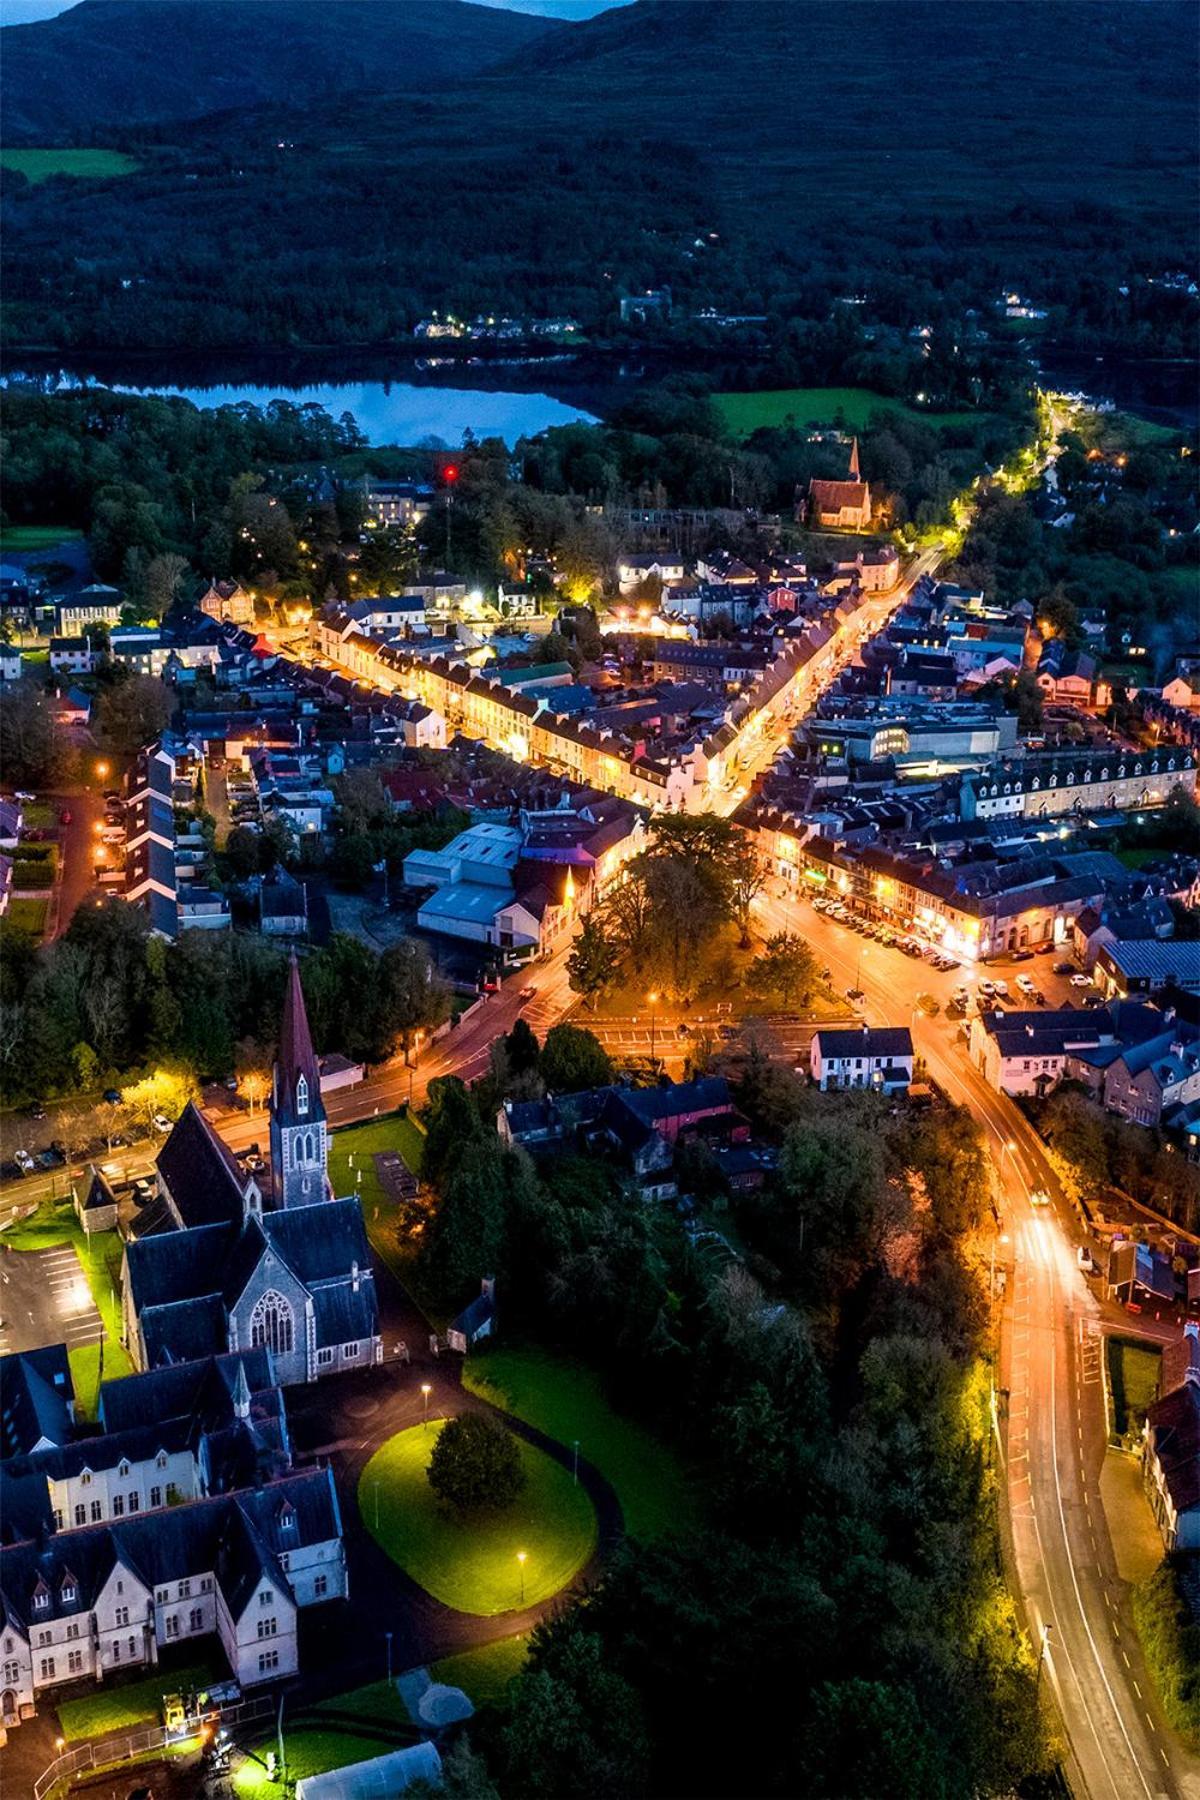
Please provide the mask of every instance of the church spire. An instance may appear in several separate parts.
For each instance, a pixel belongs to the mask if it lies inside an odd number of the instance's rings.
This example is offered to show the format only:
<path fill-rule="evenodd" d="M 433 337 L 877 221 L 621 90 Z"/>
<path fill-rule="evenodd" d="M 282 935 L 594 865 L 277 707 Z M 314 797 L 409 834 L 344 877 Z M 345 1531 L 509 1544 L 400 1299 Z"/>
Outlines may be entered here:
<path fill-rule="evenodd" d="M 849 466 L 849 478 L 856 481 L 861 479 L 858 440 L 855 436 L 852 442 L 852 447 Z"/>
<path fill-rule="evenodd" d="M 243 1420 L 249 1420 L 251 1405 L 251 1395 L 243 1361 L 239 1359 L 236 1379 L 232 1399 L 233 1410 L 236 1418 Z"/>
<path fill-rule="evenodd" d="M 275 1108 L 301 1116 L 317 1107 L 320 1093 L 319 1072 L 310 1034 L 297 959 L 294 950 L 291 955 L 281 1028 L 279 1058 L 276 1067 Z"/>

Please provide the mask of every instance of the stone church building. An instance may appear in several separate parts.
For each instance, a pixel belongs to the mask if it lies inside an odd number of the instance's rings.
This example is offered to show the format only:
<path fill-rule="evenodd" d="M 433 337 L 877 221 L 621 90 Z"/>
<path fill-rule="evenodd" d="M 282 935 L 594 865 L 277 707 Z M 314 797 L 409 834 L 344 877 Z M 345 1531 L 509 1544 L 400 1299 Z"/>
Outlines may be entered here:
<path fill-rule="evenodd" d="M 329 1179 L 327 1123 L 295 955 L 291 961 L 271 1103 L 270 1169 L 259 1177 L 247 1172 L 194 1104 L 183 1112 L 157 1158 L 158 1198 L 144 1216 L 139 1236 L 126 1244 L 122 1268 L 123 1336 L 136 1367 L 146 1369 L 247 1348 L 269 1348 L 280 1384 L 294 1384 L 381 1360 L 382 1350 L 374 1277 L 359 1200 L 334 1197 Z"/>

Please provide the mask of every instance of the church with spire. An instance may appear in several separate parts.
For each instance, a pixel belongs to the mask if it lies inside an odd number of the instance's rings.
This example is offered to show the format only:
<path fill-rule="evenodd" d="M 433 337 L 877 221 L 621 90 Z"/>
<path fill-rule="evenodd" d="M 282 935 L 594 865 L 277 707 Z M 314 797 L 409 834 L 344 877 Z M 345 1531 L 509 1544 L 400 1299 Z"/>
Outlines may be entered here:
<path fill-rule="evenodd" d="M 140 1216 L 135 1236 L 126 1243 L 122 1266 L 123 1339 L 136 1367 L 142 1370 L 248 1348 L 268 1348 L 281 1384 L 294 1384 L 381 1360 L 382 1350 L 373 1269 L 358 1197 L 335 1198 L 328 1172 L 328 1130 L 297 960 L 290 961 L 271 1100 L 269 1172 L 258 1176 L 245 1168 L 197 1106 L 189 1104 L 163 1145 L 156 1162 L 158 1197 Z"/>
<path fill-rule="evenodd" d="M 871 501 L 869 485 L 861 476 L 858 440 L 853 438 L 847 478 L 843 480 L 810 479 L 807 501 L 808 524 L 814 529 L 865 531 L 869 529 L 871 520 Z"/>

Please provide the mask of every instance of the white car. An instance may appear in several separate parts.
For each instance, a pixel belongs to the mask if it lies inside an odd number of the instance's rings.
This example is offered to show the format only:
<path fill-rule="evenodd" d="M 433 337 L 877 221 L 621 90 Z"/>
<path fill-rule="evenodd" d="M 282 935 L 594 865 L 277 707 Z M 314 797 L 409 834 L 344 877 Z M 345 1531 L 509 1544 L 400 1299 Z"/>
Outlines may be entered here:
<path fill-rule="evenodd" d="M 996 979 L 993 984 L 994 993 L 1001 997 L 1007 998 L 1009 993 L 1007 981 L 1003 979 Z"/>
<path fill-rule="evenodd" d="M 1072 987 L 1079 988 L 1087 988 L 1093 985 L 1090 977 L 1081 973 L 1075 973 L 1070 976 L 1069 980 Z"/>
<path fill-rule="evenodd" d="M 24 804 L 34 803 L 37 797 L 36 794 L 28 791 L 14 790 L 14 799 L 18 802 Z"/>
<path fill-rule="evenodd" d="M 36 1165 L 32 1156 L 23 1149 L 18 1149 L 13 1156 L 13 1162 L 25 1175 L 33 1170 Z"/>
<path fill-rule="evenodd" d="M 164 1133 L 168 1133 L 173 1129 L 174 1121 L 161 1113 L 153 1116 L 152 1123 L 155 1130 Z"/>
<path fill-rule="evenodd" d="M 1039 1207 L 1045 1207 L 1050 1205 L 1050 1197 L 1047 1191 L 1042 1189 L 1035 1189 L 1030 1194 L 1030 1201 L 1032 1206 Z"/>
<path fill-rule="evenodd" d="M 1016 985 L 1021 991 L 1027 995 L 1033 995 L 1036 991 L 1036 985 L 1028 975 L 1022 974 L 1016 978 Z"/>
<path fill-rule="evenodd" d="M 979 981 L 978 986 L 978 993 L 985 998 L 990 998 L 994 996 L 996 992 L 996 985 L 990 978 L 984 978 Z"/>

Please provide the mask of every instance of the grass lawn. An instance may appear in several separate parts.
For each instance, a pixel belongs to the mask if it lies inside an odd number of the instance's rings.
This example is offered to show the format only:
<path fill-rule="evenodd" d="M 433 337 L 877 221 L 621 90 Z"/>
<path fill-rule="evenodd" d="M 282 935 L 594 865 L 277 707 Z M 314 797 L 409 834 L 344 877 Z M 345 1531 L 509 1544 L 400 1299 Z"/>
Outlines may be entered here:
<path fill-rule="evenodd" d="M 1116 852 L 1117 859 L 1126 867 L 1135 870 L 1143 866 L 1147 863 L 1161 859 L 1164 853 L 1161 848 L 1142 848 L 1140 849 L 1121 849 Z"/>
<path fill-rule="evenodd" d="M 3 917 L 4 929 L 21 932 L 39 940 L 43 935 L 46 925 L 49 901 L 45 899 L 16 898 L 11 900 Z"/>
<path fill-rule="evenodd" d="M 36 184 L 57 175 L 67 175 L 84 178 L 101 178 L 131 174 L 139 165 L 136 160 L 122 153 L 107 149 L 85 149 L 41 148 L 37 149 L 8 149 L 0 152 L 0 165 L 25 175 L 30 182 Z"/>
<path fill-rule="evenodd" d="M 484 1646 L 444 1658 L 430 1666 L 430 1674 L 434 1681 L 461 1688 L 477 1707 L 501 1702 L 505 1697 L 509 1682 L 524 1669 L 528 1651 L 528 1634 L 519 1634 Z"/>
<path fill-rule="evenodd" d="M 284 1734 L 288 1781 L 295 1781 L 386 1754 L 398 1747 L 394 1741 L 330 1730 L 302 1729 Z M 264 1759 L 263 1763 L 245 1760 L 233 1775 L 233 1792 L 243 1800 L 279 1800 L 284 1791 L 279 1781 L 270 1779 L 264 1766 L 266 1753 L 276 1748 L 276 1738 L 270 1737 L 252 1747 Z"/>
<path fill-rule="evenodd" d="M 57 812 L 46 802 L 34 802 L 24 806 L 22 810 L 24 828 L 27 830 L 48 829 L 57 823 Z M 28 846 L 29 850 L 35 846 Z"/>
<path fill-rule="evenodd" d="M 365 1523 L 390 1557 L 435 1598 L 463 1612 L 489 1617 L 521 1607 L 521 1575 L 517 1552 L 525 1551 L 524 1599 L 527 1606 L 550 1598 L 570 1582 L 590 1557 L 596 1540 L 596 1519 L 584 1489 L 573 1484 L 571 1474 L 535 1448 L 519 1443 L 528 1482 L 515 1502 L 501 1512 L 460 1521 L 436 1500 L 425 1471 L 442 1422 L 431 1423 L 427 1432 L 421 1425 L 395 1435 L 368 1463 L 359 1483 L 359 1504 Z"/>
<path fill-rule="evenodd" d="M 174 1671 L 163 1670 L 124 1687 L 106 1685 L 102 1690 L 80 1699 L 64 1702 L 56 1707 L 62 1734 L 69 1742 L 160 1721 L 163 1693 L 204 1687 L 215 1679 L 212 1664 L 202 1663 Z"/>
<path fill-rule="evenodd" d="M 535 1349 L 497 1349 L 468 1359 L 464 1366 L 464 1386 L 569 1447 L 578 1438 L 581 1454 L 603 1474 L 618 1494 L 629 1533 L 646 1539 L 696 1524 L 699 1514 L 695 1489 L 675 1455 L 643 1427 L 614 1411 L 605 1397 L 598 1376 L 584 1365 L 565 1361 Z"/>
<path fill-rule="evenodd" d="M 799 426 L 832 427 L 840 413 L 848 429 L 863 431 L 874 412 L 891 411 L 938 426 L 977 422 L 986 415 L 969 411 L 939 412 L 910 405 L 863 388 L 801 388 L 795 389 L 718 393 L 712 398 L 734 435 L 747 436 L 760 427 L 779 427 L 791 422 Z"/>
<path fill-rule="evenodd" d="M 52 548 L 61 543 L 77 540 L 83 535 L 78 529 L 57 526 L 21 525 L 9 525 L 0 530 L 0 547 L 7 552 L 34 552 Z M 7 161 L 7 154 L 0 151 L 0 165 Z"/>
<path fill-rule="evenodd" d="M 380 1119 L 334 1132 L 330 1139 L 329 1167 L 336 1194 L 343 1195 L 359 1192 L 365 1207 L 375 1203 L 390 1205 L 376 1174 L 374 1154 L 390 1150 L 398 1152 L 412 1171 L 419 1175 L 422 1168 L 424 1133 L 410 1116 L 394 1113 Z M 356 1181 L 360 1171 L 362 1175 L 361 1184 Z"/>
<path fill-rule="evenodd" d="M 1156 1346 L 1140 1341 L 1111 1336 L 1106 1341 L 1112 1413 L 1112 1428 L 1119 1437 L 1131 1429 L 1140 1429 L 1148 1407 L 1158 1396 L 1161 1368 L 1161 1352 Z"/>

